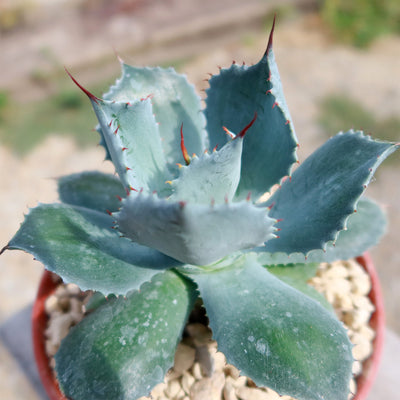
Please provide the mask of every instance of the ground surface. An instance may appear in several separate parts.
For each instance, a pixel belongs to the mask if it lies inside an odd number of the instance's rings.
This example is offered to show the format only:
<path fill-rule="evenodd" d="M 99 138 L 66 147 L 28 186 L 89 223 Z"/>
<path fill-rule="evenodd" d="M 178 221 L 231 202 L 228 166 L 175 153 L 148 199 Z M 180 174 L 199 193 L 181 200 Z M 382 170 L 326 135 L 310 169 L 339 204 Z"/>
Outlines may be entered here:
<path fill-rule="evenodd" d="M 32 83 L 32 72 L 36 69 L 50 73 L 55 65 L 42 55 L 52 53 L 57 60 L 57 64 L 66 65 L 81 71 L 79 75 L 82 82 L 96 80 L 97 71 L 113 71 L 117 62 L 109 63 L 112 58 L 112 46 L 116 46 L 123 58 L 132 63 L 163 62 L 168 59 L 190 56 L 195 48 L 199 53 L 182 68 L 191 81 L 196 83 L 199 89 L 206 87 L 207 72 L 217 73 L 218 66 L 229 66 L 234 58 L 237 62 L 255 63 L 265 50 L 267 33 L 259 30 L 261 10 L 267 11 L 266 2 L 249 0 L 247 14 L 243 8 L 233 8 L 240 2 L 233 0 L 225 0 L 218 3 L 219 13 L 212 13 L 212 18 L 220 18 L 223 31 L 210 35 L 204 35 L 204 13 L 196 12 L 200 7 L 217 7 L 209 0 L 184 2 L 179 15 L 180 2 L 170 0 L 177 8 L 167 8 L 161 4 L 149 18 L 150 5 L 141 10 L 132 18 L 118 13 L 112 21 L 101 15 L 89 14 L 84 25 L 73 22 L 65 14 L 24 35 L 20 33 L 0 37 L 2 49 L 0 87 L 7 88 L 18 98 L 26 100 L 46 95 L 43 87 Z M 400 108 L 400 38 L 387 38 L 379 40 L 367 52 L 334 44 L 325 34 L 317 18 L 309 15 L 290 18 L 279 23 L 275 35 L 275 51 L 287 99 L 301 146 L 300 160 L 325 140 L 316 122 L 319 100 L 327 94 L 348 92 L 372 112 L 382 116 L 395 115 Z M 0 246 L 4 245 L 18 227 L 29 207 L 41 202 L 57 201 L 54 177 L 83 170 L 100 169 L 112 172 L 111 166 L 103 160 L 103 151 L 99 147 L 80 152 L 72 140 L 53 135 L 22 159 L 0 144 L 0 219 L 2 226 L 0 233 Z M 400 334 L 399 312 L 400 296 L 400 252 L 398 248 L 398 233 L 400 229 L 400 187 L 398 183 L 398 166 L 384 166 L 368 190 L 368 195 L 383 203 L 386 207 L 390 222 L 388 233 L 380 246 L 372 251 L 382 282 L 386 302 L 388 325 Z M 0 259 L 0 323 L 19 309 L 32 301 L 42 267 L 28 255 L 15 252 L 6 252 Z M 7 366 L 12 362 L 4 349 L 0 348 L 0 374 L 3 382 L 9 382 L 6 398 L 11 400 L 25 398 L 35 399 L 33 395 L 22 396 L 20 392 L 25 384 L 16 377 L 7 376 Z M 234 17 L 235 12 L 248 22 L 252 17 L 258 22 L 248 25 L 247 35 Z M 100 64 L 93 74 L 84 68 L 85 62 Z M 152 38 L 151 47 L 143 38 L 149 31 Z M 230 3 L 229 12 L 222 11 L 224 3 Z M 156 46 L 169 35 L 168 44 Z M 99 36 L 108 34 L 107 39 L 99 40 Z M 181 37 L 185 30 L 191 34 Z M 230 25 L 228 16 L 235 22 Z M 203 32 L 198 38 L 196 33 Z"/>

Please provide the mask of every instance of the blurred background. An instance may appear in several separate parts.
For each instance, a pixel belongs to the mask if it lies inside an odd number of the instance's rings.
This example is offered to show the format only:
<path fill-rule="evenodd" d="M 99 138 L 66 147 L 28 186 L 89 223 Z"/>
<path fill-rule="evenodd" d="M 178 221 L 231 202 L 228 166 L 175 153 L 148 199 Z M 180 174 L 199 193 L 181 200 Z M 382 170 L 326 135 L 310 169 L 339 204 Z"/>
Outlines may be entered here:
<path fill-rule="evenodd" d="M 86 87 L 99 97 L 121 73 L 117 55 L 130 64 L 172 66 L 189 77 L 203 97 L 208 73 L 218 73 L 218 66 L 229 67 L 232 61 L 249 64 L 257 62 L 265 50 L 273 17 L 277 15 L 274 48 L 287 100 L 301 146 L 299 150 L 300 161 L 328 138 L 341 130 L 361 129 L 375 137 L 400 142 L 400 1 L 392 0 L 192 0 L 0 0 L 0 248 L 5 245 L 18 228 L 27 210 L 40 202 L 52 202 L 57 200 L 55 177 L 84 170 L 100 169 L 106 172 L 114 172 L 110 164 L 104 161 L 104 150 L 98 146 L 98 134 L 92 130 L 96 123 L 90 104 L 65 73 L 64 66 Z M 388 232 L 380 245 L 371 251 L 382 282 L 387 312 L 387 326 L 400 335 L 400 253 L 399 248 L 400 216 L 399 154 L 395 154 L 382 165 L 367 193 L 385 207 L 389 220 Z M 7 252 L 0 257 L 0 325 L 33 301 L 43 267 L 29 255 L 18 252 Z M 39 399 L 26 379 L 17 373 L 13 358 L 0 341 L 0 399 Z"/>

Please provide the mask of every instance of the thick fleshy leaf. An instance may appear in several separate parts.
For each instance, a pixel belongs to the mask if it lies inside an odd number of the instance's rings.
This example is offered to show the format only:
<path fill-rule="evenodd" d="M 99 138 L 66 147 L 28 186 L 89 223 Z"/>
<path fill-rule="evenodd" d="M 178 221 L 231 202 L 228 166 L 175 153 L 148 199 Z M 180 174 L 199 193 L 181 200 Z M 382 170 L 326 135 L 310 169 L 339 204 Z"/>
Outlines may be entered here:
<path fill-rule="evenodd" d="M 99 123 L 97 129 L 101 135 L 101 143 L 105 144 L 107 158 L 111 159 L 121 180 L 127 191 L 134 190 L 157 191 L 161 192 L 166 189 L 165 181 L 169 178 L 164 153 L 162 148 L 158 125 L 154 117 L 152 106 L 149 98 L 135 99 L 128 101 L 103 100 L 95 96 L 77 82 L 75 78 L 67 71 L 74 83 L 87 95 L 91 102 Z"/>
<path fill-rule="evenodd" d="M 121 181 L 115 176 L 95 171 L 89 171 L 61 177 L 58 181 L 58 190 L 61 201 L 67 204 L 84 207 L 103 212 L 112 212 L 117 211 L 120 206 L 120 199 L 125 197 L 126 193 Z"/>
<path fill-rule="evenodd" d="M 357 202 L 368 184 L 379 164 L 399 146 L 391 143 L 374 140 L 360 132 L 349 131 L 337 135 L 329 140 L 304 161 L 294 173 L 291 179 L 287 179 L 268 201 L 266 205 L 273 206 L 270 212 L 270 216 L 281 220 L 277 225 L 281 230 L 279 237 L 266 243 L 265 251 L 270 252 L 284 252 L 288 254 L 298 252 L 306 254 L 312 250 L 325 248 L 328 241 L 336 240 L 339 231 L 345 227 L 347 218 L 352 214 L 356 208 Z"/>
<path fill-rule="evenodd" d="M 242 374 L 251 377 L 258 386 L 267 386 L 282 394 L 292 396 L 300 400 L 347 400 L 352 372 L 352 346 L 344 328 L 334 315 L 323 308 L 320 304 L 287 285 L 271 274 L 252 258 L 248 257 L 230 268 L 218 269 L 210 272 L 191 275 L 197 284 L 207 312 L 214 338 L 218 344 L 218 349 L 224 353 L 228 362 L 236 366 Z"/>
<path fill-rule="evenodd" d="M 164 376 L 173 363 L 176 347 L 180 339 L 186 321 L 197 297 L 197 293 L 193 284 L 171 271 L 167 271 L 154 277 L 152 281 L 143 285 L 139 291 L 128 294 L 126 298 L 117 298 L 110 300 L 87 317 L 73 329 L 63 342 L 56 356 L 56 369 L 61 388 L 69 398 L 76 400 L 107 400 L 114 399 L 135 400 L 148 394 L 155 385 L 163 381 Z"/>
<path fill-rule="evenodd" d="M 151 192 L 155 190 L 161 192 L 167 188 L 165 182 L 169 177 L 158 127 L 154 117 L 151 103 L 149 99 L 129 103 L 105 101 L 98 99 L 90 99 L 101 127 L 102 133 L 112 160 L 121 179 L 126 188 Z"/>
<path fill-rule="evenodd" d="M 185 131 L 185 143 L 189 153 L 201 154 L 208 145 L 205 129 L 205 119 L 201 109 L 200 98 L 196 93 L 193 85 L 189 84 L 185 76 L 176 73 L 173 68 L 164 69 L 159 67 L 151 68 L 140 68 L 122 64 L 122 76 L 104 97 L 107 100 L 114 100 L 122 102 L 129 102 L 150 96 L 152 100 L 153 110 L 155 118 L 158 123 L 163 147 L 170 171 L 176 174 L 177 170 L 176 163 L 183 162 L 182 155 L 180 151 L 180 138 L 179 133 L 182 123 Z"/>
<path fill-rule="evenodd" d="M 370 248 L 378 243 L 382 236 L 384 235 L 387 221 L 384 213 L 381 207 L 370 199 L 365 198 L 361 198 L 357 205 L 357 212 L 351 215 L 346 222 L 346 229 L 339 232 L 338 238 L 335 243 L 329 242 L 324 250 L 312 250 L 308 254 L 306 259 L 304 254 L 298 253 L 291 254 L 283 253 L 270 253 L 265 251 L 265 247 L 261 247 L 251 250 L 257 253 L 258 258 L 261 263 L 267 265 L 302 263 L 315 263 L 330 262 L 338 260 L 345 260 L 356 257 L 361 255 Z"/>
<path fill-rule="evenodd" d="M 324 296 L 308 283 L 311 278 L 315 276 L 318 266 L 316 263 L 308 263 L 304 264 L 277 265 L 268 266 L 268 271 L 281 280 L 304 294 L 317 301 L 325 308 L 333 313 L 333 307 Z"/>
<path fill-rule="evenodd" d="M 189 165 L 181 167 L 179 178 L 171 182 L 172 184 L 173 194 L 170 200 L 185 201 L 191 201 L 198 204 L 209 204 L 214 201 L 217 204 L 227 201 L 231 201 L 235 193 L 240 179 L 241 159 L 243 141 L 243 137 L 237 137 L 225 145 L 221 150 L 215 151 L 211 154 L 203 154 L 200 158 L 194 157 Z"/>
<path fill-rule="evenodd" d="M 99 291 L 106 295 L 111 293 L 125 295 L 129 290 L 137 289 L 161 270 L 180 264 L 178 262 L 153 249 L 148 248 L 120 237 L 119 233 L 111 228 L 113 221 L 107 214 L 83 208 L 60 204 L 41 205 L 30 210 L 19 230 L 8 245 L 8 249 L 19 249 L 29 252 L 49 270 L 61 276 L 65 282 L 74 282 L 83 290 L 89 289 Z"/>
<path fill-rule="evenodd" d="M 100 137 L 99 145 L 103 146 L 103 147 L 105 150 L 105 160 L 113 161 L 111 159 L 111 155 L 108 149 L 102 129 L 100 125 L 101 124 L 97 124 L 95 128 L 95 130 L 99 133 Z"/>
<path fill-rule="evenodd" d="M 209 81 L 210 87 L 207 91 L 206 107 L 207 129 L 209 134 L 211 147 L 224 145 L 227 139 L 222 127 L 225 126 L 233 132 L 239 132 L 257 111 L 258 116 L 251 130 L 244 140 L 243 149 L 241 178 L 238 190 L 238 198 L 245 198 L 250 190 L 255 197 L 269 190 L 274 184 L 279 183 L 282 178 L 290 173 L 291 167 L 296 160 L 296 153 L 297 143 L 290 115 L 283 95 L 281 83 L 272 48 L 272 32 L 267 50 L 259 63 L 253 66 L 241 66 L 234 64 L 228 69 L 222 69 L 219 75 L 213 76 Z"/>
<path fill-rule="evenodd" d="M 216 261 L 238 250 L 254 247 L 273 236 L 275 220 L 270 219 L 267 215 L 267 210 L 255 206 L 249 202 L 229 203 L 210 205 L 195 204 L 182 202 L 176 202 L 160 199 L 155 195 L 149 195 L 132 193 L 123 201 L 122 210 L 114 214 L 119 230 L 127 237 L 138 243 L 154 248 L 184 263 L 199 265 L 206 265 Z"/>

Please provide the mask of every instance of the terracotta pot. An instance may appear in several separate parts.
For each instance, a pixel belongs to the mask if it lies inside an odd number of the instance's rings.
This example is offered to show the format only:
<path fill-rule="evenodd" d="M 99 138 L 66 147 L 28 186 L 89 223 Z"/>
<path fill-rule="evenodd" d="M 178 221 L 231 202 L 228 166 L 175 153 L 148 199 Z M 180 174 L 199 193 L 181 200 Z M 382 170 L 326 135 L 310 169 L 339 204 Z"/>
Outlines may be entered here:
<path fill-rule="evenodd" d="M 44 306 L 46 298 L 54 292 L 59 282 L 56 275 L 48 271 L 44 271 L 39 287 L 32 314 L 32 329 L 34 353 L 40 378 L 48 395 L 51 400 L 68 400 L 61 392 L 50 365 L 45 349 L 45 333 L 47 321 L 47 317 Z M 357 260 L 369 274 L 372 282 L 372 289 L 369 296 L 376 309 L 371 318 L 370 324 L 376 333 L 373 345 L 374 351 L 371 357 L 363 363 L 363 373 L 357 380 L 357 392 L 353 400 L 365 400 L 371 388 L 377 373 L 380 360 L 382 355 L 384 334 L 384 310 L 383 299 L 380 285 L 377 274 L 370 255 L 367 253 L 362 256 L 357 258 Z"/>
<path fill-rule="evenodd" d="M 48 318 L 45 309 L 45 300 L 54 292 L 60 281 L 57 275 L 45 270 L 41 279 L 32 312 L 32 337 L 34 354 L 39 375 L 50 400 L 68 400 L 60 391 L 58 383 L 50 366 L 48 357 L 45 348 L 45 332 Z"/>
<path fill-rule="evenodd" d="M 369 253 L 365 253 L 362 257 L 357 257 L 357 262 L 362 265 L 369 275 L 372 283 L 372 288 L 369 294 L 369 298 L 376 308 L 370 320 L 370 325 L 376 334 L 373 344 L 374 351 L 370 358 L 363 363 L 363 371 L 357 380 L 357 392 L 353 400 L 365 400 L 372 386 L 377 374 L 383 351 L 385 324 L 385 315 L 383 297 L 377 272 L 375 268 Z"/>

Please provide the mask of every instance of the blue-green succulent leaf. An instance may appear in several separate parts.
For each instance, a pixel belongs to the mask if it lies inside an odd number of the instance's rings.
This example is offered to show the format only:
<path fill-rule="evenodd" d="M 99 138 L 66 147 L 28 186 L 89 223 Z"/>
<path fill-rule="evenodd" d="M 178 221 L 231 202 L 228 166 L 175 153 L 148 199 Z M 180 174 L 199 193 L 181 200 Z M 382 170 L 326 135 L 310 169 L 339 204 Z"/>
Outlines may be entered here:
<path fill-rule="evenodd" d="M 58 380 L 62 389 L 68 397 L 77 400 L 107 400 L 114 399 L 135 400 L 142 396 L 146 396 L 156 384 L 162 382 L 167 371 L 173 364 L 176 347 L 180 339 L 186 321 L 197 297 L 195 285 L 171 271 L 166 271 L 155 276 L 151 282 L 145 284 L 137 291 L 129 293 L 126 298 L 112 298 L 88 316 L 74 328 L 63 342 L 56 356 L 56 368 Z"/>
<path fill-rule="evenodd" d="M 249 376 L 257 385 L 270 387 L 283 395 L 288 395 L 300 400 L 346 400 L 349 392 L 349 386 L 352 373 L 352 346 L 344 328 L 332 313 L 326 310 L 318 303 L 276 278 L 252 258 L 246 257 L 242 262 L 225 269 L 217 269 L 210 272 L 193 274 L 192 278 L 197 284 L 207 312 L 214 338 L 217 342 L 219 350 L 225 354 L 227 361 L 237 367 L 243 375 Z"/>
<path fill-rule="evenodd" d="M 216 261 L 238 250 L 254 247 L 274 236 L 274 221 L 267 216 L 267 211 L 246 201 L 235 203 L 229 203 L 210 205 L 196 204 L 159 199 L 156 195 L 146 195 L 142 193 L 132 193 L 123 202 L 121 210 L 114 214 L 118 228 L 125 236 L 140 244 L 154 248 L 184 263 L 198 265 L 206 265 Z"/>
<path fill-rule="evenodd" d="M 386 224 L 386 217 L 381 207 L 370 199 L 365 198 L 361 198 L 357 205 L 357 212 L 353 214 L 348 218 L 345 229 L 340 231 L 335 243 L 329 242 L 324 250 L 313 250 L 308 253 L 307 258 L 301 253 L 288 254 L 284 253 L 272 253 L 266 252 L 264 247 L 253 249 L 252 251 L 257 252 L 259 261 L 263 264 L 268 265 L 302 263 L 313 263 L 332 262 L 338 260 L 345 260 L 359 256 L 373 246 L 377 244 L 385 232 Z"/>
<path fill-rule="evenodd" d="M 154 117 L 150 99 L 130 103 L 105 101 L 101 100 L 92 100 L 92 104 L 101 127 L 107 147 L 120 178 L 127 189 L 144 190 L 148 192 L 157 191 L 161 192 L 167 188 L 165 182 L 169 176 L 163 151 L 157 123 Z"/>
<path fill-rule="evenodd" d="M 223 148 L 210 154 L 206 153 L 198 157 L 193 157 L 189 165 L 181 167 L 179 178 L 171 182 L 173 191 L 171 200 L 186 201 L 190 201 L 199 204 L 209 204 L 212 202 L 219 204 L 225 201 L 231 201 L 236 191 L 240 179 L 241 159 L 243 141 L 243 137 L 237 137 L 227 143 Z"/>
<path fill-rule="evenodd" d="M 95 290 L 107 295 L 111 293 L 125 295 L 128 291 L 139 288 L 141 284 L 149 280 L 161 270 L 181 264 L 153 249 L 148 248 L 121 237 L 118 232 L 111 228 L 113 224 L 112 218 L 107 214 L 89 209 L 60 204 L 41 205 L 30 210 L 19 230 L 8 245 L 8 249 L 19 249 L 30 253 L 48 269 L 60 275 L 64 281 L 76 283 L 82 290 Z"/>
<path fill-rule="evenodd" d="M 317 301 L 325 308 L 331 312 L 335 312 L 332 306 L 324 296 L 308 283 L 309 280 L 315 276 L 318 267 L 318 263 L 306 263 L 302 264 L 278 265 L 268 265 L 268 271 L 290 286 L 298 290 L 304 294 Z"/>
<path fill-rule="evenodd" d="M 210 146 L 223 146 L 227 139 L 222 127 L 225 126 L 233 132 L 239 132 L 257 111 L 258 116 L 253 126 L 250 134 L 246 136 L 243 146 L 241 179 L 238 189 L 238 198 L 245 198 L 250 191 L 255 198 L 269 190 L 274 184 L 279 183 L 282 178 L 290 173 L 291 168 L 296 159 L 297 140 L 294 131 L 291 118 L 283 94 L 279 75 L 270 41 L 266 52 L 258 64 L 249 67 L 234 64 L 228 69 L 222 69 L 219 75 L 213 76 L 209 81 L 210 86 L 207 91 L 206 106 L 207 129 L 210 137 Z"/>
<path fill-rule="evenodd" d="M 129 102 L 150 96 L 152 100 L 153 110 L 156 120 L 159 124 L 160 135 L 162 139 L 162 144 L 169 169 L 175 176 L 177 172 L 176 163 L 183 162 L 182 155 L 180 151 L 180 140 L 179 133 L 182 123 L 185 131 L 185 142 L 189 153 L 201 154 L 208 146 L 205 128 L 205 119 L 201 109 L 200 98 L 196 93 L 193 85 L 189 84 L 185 76 L 176 73 L 173 68 L 164 69 L 159 67 L 151 68 L 140 68 L 122 64 L 122 76 L 115 85 L 111 87 L 109 92 L 104 95 L 104 99 L 112 101 Z"/>
<path fill-rule="evenodd" d="M 103 212 L 113 212 L 118 210 L 121 204 L 121 200 L 126 194 L 125 190 L 121 182 L 116 176 L 95 171 L 89 171 L 73 174 L 61 177 L 58 181 L 58 190 L 61 201 L 67 204 L 84 207 Z"/>
<path fill-rule="evenodd" d="M 111 156 L 106 143 L 105 138 L 102 131 L 100 124 L 97 124 L 95 128 L 95 130 L 99 133 L 100 137 L 99 145 L 103 146 L 103 147 L 105 150 L 105 160 L 107 160 L 112 161 Z"/>
<path fill-rule="evenodd" d="M 267 242 L 264 250 L 271 253 L 282 252 L 289 254 L 297 252 L 307 255 L 313 249 L 325 249 L 327 242 L 336 240 L 338 232 L 345 228 L 347 218 L 354 213 L 359 199 L 372 177 L 379 164 L 390 154 L 397 149 L 398 145 L 386 142 L 376 141 L 360 132 L 349 131 L 337 135 L 329 140 L 304 161 L 294 173 L 292 177 L 284 182 L 281 188 L 273 194 L 266 204 L 271 207 L 270 216 L 281 220 L 277 225 L 281 230 L 278 238 Z"/>

